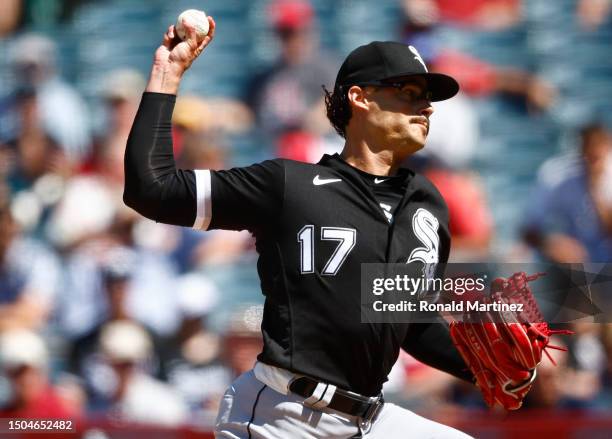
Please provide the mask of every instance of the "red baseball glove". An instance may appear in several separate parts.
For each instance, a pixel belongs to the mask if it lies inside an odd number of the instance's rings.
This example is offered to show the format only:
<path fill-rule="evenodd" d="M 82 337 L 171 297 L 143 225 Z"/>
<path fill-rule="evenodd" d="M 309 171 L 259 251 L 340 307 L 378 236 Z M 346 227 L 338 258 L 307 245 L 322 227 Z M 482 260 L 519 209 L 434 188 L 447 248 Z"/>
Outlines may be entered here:
<path fill-rule="evenodd" d="M 541 360 L 543 351 L 554 362 L 545 348 L 566 350 L 549 344 L 551 334 L 571 334 L 569 330 L 551 330 L 543 319 L 527 282 L 540 278 L 542 272 L 528 277 L 523 271 L 513 275 L 508 279 L 500 278 L 493 280 L 490 296 L 479 301 L 489 303 L 522 304 L 523 312 L 494 311 L 465 313 L 463 321 L 450 323 L 450 333 L 452 340 L 475 377 L 476 383 L 480 389 L 488 406 L 492 407 L 497 403 L 509 410 L 519 409 L 536 376 L 536 367 Z"/>

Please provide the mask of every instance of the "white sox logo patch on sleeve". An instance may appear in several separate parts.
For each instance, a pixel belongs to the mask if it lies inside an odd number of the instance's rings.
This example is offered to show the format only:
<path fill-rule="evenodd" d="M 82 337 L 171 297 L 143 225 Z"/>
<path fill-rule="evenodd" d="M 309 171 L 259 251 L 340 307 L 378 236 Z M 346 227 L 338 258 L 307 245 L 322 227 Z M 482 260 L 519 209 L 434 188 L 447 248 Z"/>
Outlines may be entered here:
<path fill-rule="evenodd" d="M 418 261 L 424 263 L 423 272 L 424 276 L 429 279 L 434 277 L 436 266 L 439 261 L 439 237 L 438 233 L 439 223 L 436 217 L 430 212 L 423 208 L 419 208 L 413 216 L 412 221 L 413 232 L 417 238 L 424 246 L 413 249 L 406 263 Z"/>

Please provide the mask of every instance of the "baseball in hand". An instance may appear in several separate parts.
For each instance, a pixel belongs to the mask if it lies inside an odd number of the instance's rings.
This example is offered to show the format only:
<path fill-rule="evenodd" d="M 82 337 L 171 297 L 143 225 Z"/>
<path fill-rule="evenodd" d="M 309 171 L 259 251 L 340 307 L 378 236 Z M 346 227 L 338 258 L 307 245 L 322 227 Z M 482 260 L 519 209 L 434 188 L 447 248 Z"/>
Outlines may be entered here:
<path fill-rule="evenodd" d="M 184 11 L 178 16 L 175 28 L 177 33 L 181 40 L 185 40 L 187 36 L 187 32 L 183 24 L 184 21 L 195 28 L 198 41 L 202 41 L 209 33 L 209 23 L 206 14 L 202 11 L 194 9 L 189 9 Z"/>

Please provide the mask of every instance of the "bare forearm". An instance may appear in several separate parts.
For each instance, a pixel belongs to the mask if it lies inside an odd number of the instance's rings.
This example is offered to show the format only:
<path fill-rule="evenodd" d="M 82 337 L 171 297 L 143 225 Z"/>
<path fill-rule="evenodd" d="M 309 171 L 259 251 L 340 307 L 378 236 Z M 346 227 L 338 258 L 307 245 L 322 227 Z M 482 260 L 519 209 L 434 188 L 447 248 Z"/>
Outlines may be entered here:
<path fill-rule="evenodd" d="M 152 67 L 147 86 L 145 91 L 150 92 L 169 94 L 177 95 L 182 77 L 182 74 L 180 74 L 163 66 L 159 66 L 155 62 Z"/>

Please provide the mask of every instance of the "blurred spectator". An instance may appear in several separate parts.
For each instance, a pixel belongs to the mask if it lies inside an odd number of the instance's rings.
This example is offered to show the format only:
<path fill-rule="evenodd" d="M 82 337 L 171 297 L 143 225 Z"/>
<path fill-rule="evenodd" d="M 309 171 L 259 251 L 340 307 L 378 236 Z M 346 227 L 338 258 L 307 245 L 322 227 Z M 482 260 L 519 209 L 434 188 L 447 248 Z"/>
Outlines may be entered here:
<path fill-rule="evenodd" d="M 40 336 L 27 330 L 18 329 L 5 332 L 0 335 L 0 369 L 10 382 L 10 395 L 7 406 L 0 407 L 0 418 L 61 419 L 74 419 L 79 414 L 70 403 L 62 398 L 60 392 L 51 385 L 48 376 L 48 353 L 45 345 Z"/>
<path fill-rule="evenodd" d="M 138 106 L 140 96 L 144 87 L 144 80 L 135 70 L 120 70 L 110 72 L 102 88 L 101 97 L 105 103 L 108 117 L 104 132 L 96 139 L 92 153 L 83 164 L 80 174 L 70 179 L 65 185 L 62 196 L 50 218 L 47 230 L 48 238 L 58 247 L 65 249 L 74 249 L 87 240 L 98 237 L 111 227 L 123 209 L 122 194 L 124 177 L 123 170 L 123 155 L 128 134 Z"/>
<path fill-rule="evenodd" d="M 60 268 L 57 260 L 51 251 L 31 239 L 22 236 L 11 212 L 11 206 L 6 188 L 0 185 L 0 332 L 13 328 L 41 328 L 46 322 L 53 307 L 60 279 Z"/>
<path fill-rule="evenodd" d="M 482 97 L 497 93 L 501 93 L 523 97 L 530 108 L 538 111 L 548 109 L 554 104 L 557 93 L 553 85 L 544 79 L 524 69 L 496 66 L 466 54 L 449 49 L 445 49 L 440 51 L 432 62 L 432 70 L 454 75 L 460 84 L 463 91 L 470 95 Z"/>
<path fill-rule="evenodd" d="M 598 28 L 609 18 L 612 7 L 612 2 L 609 0 L 577 0 L 576 13 L 578 21 L 582 28 L 588 31 L 596 30 Z"/>
<path fill-rule="evenodd" d="M 182 135 L 182 146 L 180 152 L 177 156 L 177 166 L 181 168 L 202 169 L 220 170 L 225 168 L 228 164 L 228 158 L 230 147 L 226 144 L 221 136 L 204 131 L 199 132 L 185 131 Z"/>
<path fill-rule="evenodd" d="M 117 321 L 105 325 L 100 334 L 100 348 L 112 369 L 112 374 L 108 389 L 108 399 L 97 401 L 94 408 L 110 417 L 129 422 L 169 426 L 179 426 L 187 419 L 187 408 L 184 402 L 176 392 L 166 384 L 153 378 L 142 370 L 141 365 L 150 358 L 152 351 L 151 341 L 144 329 L 135 323 L 126 321 Z"/>
<path fill-rule="evenodd" d="M 228 264 L 237 261 L 250 250 L 254 251 L 254 243 L 250 234 L 246 230 L 241 232 L 222 230 L 216 230 L 205 233 L 187 228 L 171 228 L 176 235 L 176 245 L 172 253 L 173 258 L 178 264 L 181 272 L 192 270 L 207 264 Z M 185 102 L 179 99 L 181 110 L 178 116 L 175 111 L 174 119 L 182 126 L 179 134 L 181 141 L 181 148 L 177 156 L 177 164 L 180 168 L 191 169 L 205 169 L 218 170 L 227 168 L 229 146 L 225 144 L 219 127 L 215 128 L 209 124 L 205 129 L 194 120 L 192 125 L 187 123 L 188 118 L 184 111 Z M 195 110 L 195 100 L 188 105 Z M 200 123 L 207 119 L 199 119 Z M 207 105 L 201 100 L 201 105 Z"/>
<path fill-rule="evenodd" d="M 16 107 L 16 112 L 19 116 L 20 127 L 16 137 L 7 141 L 6 146 L 13 156 L 13 165 L 9 170 L 7 178 L 13 192 L 30 189 L 46 175 L 53 175 L 67 179 L 72 173 L 72 164 L 63 149 L 39 123 L 38 119 L 40 111 L 40 100 L 34 89 L 22 89 L 17 94 L 15 103 Z"/>
<path fill-rule="evenodd" d="M 489 249 L 493 234 L 493 222 L 490 210 L 484 194 L 484 189 L 475 175 L 465 172 L 459 172 L 442 166 L 437 168 L 432 167 L 425 171 L 425 176 L 427 176 L 441 193 L 449 208 L 450 221 L 449 225 L 453 243 L 449 261 L 462 262 L 471 261 L 483 261 L 489 254 Z"/>
<path fill-rule="evenodd" d="M 416 47 L 431 71 L 443 72 L 456 78 L 461 86 L 461 92 L 452 100 L 435 103 L 427 146 L 421 153 L 426 155 L 433 153 L 457 169 L 469 166 L 480 140 L 479 117 L 470 98 L 490 96 L 494 94 L 505 94 L 523 97 L 529 109 L 540 110 L 548 109 L 554 102 L 557 92 L 547 81 L 523 69 L 496 66 L 461 51 L 442 46 L 437 32 L 440 23 L 437 2 L 432 0 L 404 2 L 404 19 L 401 40 Z"/>
<path fill-rule="evenodd" d="M 203 133 L 211 135 L 210 130 L 211 125 L 217 118 L 213 116 L 213 109 L 208 105 L 204 99 L 198 96 L 189 95 L 181 96 L 177 97 L 174 110 L 172 117 L 172 132 L 174 153 L 177 159 L 183 154 L 183 145 L 186 136 L 197 136 Z M 184 167 L 183 163 L 177 162 L 177 166 Z"/>
<path fill-rule="evenodd" d="M 568 349 L 567 361 L 572 374 L 571 382 L 568 386 L 567 396 L 574 406 L 583 407 L 589 406 L 601 388 L 601 379 L 606 368 L 606 353 L 601 338 L 601 324 L 595 323 L 578 321 L 571 324 L 570 329 L 574 331 L 573 335 L 567 339 Z"/>
<path fill-rule="evenodd" d="M 564 178 L 550 186 L 544 181 L 540 182 L 529 204 L 523 233 L 524 239 L 547 259 L 558 263 L 597 262 L 606 262 L 612 260 L 612 163 L 610 159 L 612 151 L 612 138 L 608 130 L 600 124 L 592 124 L 583 128 L 580 134 L 580 146 L 581 162 L 577 172 L 571 172 Z"/>
<path fill-rule="evenodd" d="M 430 127 L 425 148 L 417 154 L 427 156 L 432 155 L 443 159 L 445 163 L 450 164 L 456 169 L 465 169 L 470 165 L 479 144 L 480 137 L 479 124 L 479 117 L 469 97 L 461 92 L 452 99 L 433 103 L 434 112 L 430 119 Z"/>
<path fill-rule="evenodd" d="M 282 135 L 277 139 L 275 156 L 282 158 L 310 163 L 317 163 L 321 158 L 323 154 L 332 154 L 340 152 L 342 145 L 339 141 L 339 136 L 332 140 L 328 137 L 323 137 L 307 131 L 295 130 L 297 131 L 290 131 Z"/>
<path fill-rule="evenodd" d="M 601 381 L 602 387 L 594 402 L 594 407 L 608 411 L 612 405 L 612 324 L 610 323 L 596 325 L 599 327 L 601 336 L 601 342 L 604 349 L 605 357 L 604 367 L 601 374 Z"/>
<path fill-rule="evenodd" d="M 123 169 L 123 157 L 125 146 L 144 86 L 144 80 L 138 72 L 127 69 L 110 71 L 101 91 L 101 96 L 106 107 L 107 120 L 104 131 L 97 137 L 92 153 L 82 167 L 81 173 L 69 180 L 65 186 L 62 197 L 51 217 L 48 229 L 49 239 L 59 248 L 76 247 L 81 243 L 98 236 L 110 228 L 115 220 L 127 211 L 122 200 L 124 176 Z"/>
<path fill-rule="evenodd" d="M 85 2 L 82 0 L 3 0 L 0 4 L 0 37 L 7 35 L 16 30 L 26 27 L 46 28 L 51 27 L 70 17 L 75 8 L 80 4 Z"/>
<path fill-rule="evenodd" d="M 602 373 L 606 366 L 606 361 L 604 347 L 601 340 L 600 324 L 588 322 L 575 322 L 571 324 L 571 329 L 574 333 L 572 337 L 568 338 L 568 345 L 572 362 L 576 369 L 592 372 L 594 375 L 598 376 Z"/>
<path fill-rule="evenodd" d="M 519 67 L 507 67 L 497 66 L 458 50 L 440 46 L 439 40 L 435 34 L 438 24 L 437 20 L 423 21 L 417 20 L 411 15 L 410 8 L 405 8 L 405 18 L 402 41 L 413 45 L 418 49 L 431 71 L 443 72 L 456 78 L 460 85 L 462 91 L 470 96 L 484 97 L 496 93 L 502 93 L 524 97 L 528 105 L 535 110 L 543 110 L 548 108 L 554 103 L 556 96 L 556 90 L 551 84 L 542 78 Z"/>
<path fill-rule="evenodd" d="M 126 285 L 127 293 L 125 300 L 126 313 L 158 334 L 166 334 L 172 331 L 178 323 L 175 301 L 171 294 L 175 268 L 169 256 L 178 243 L 176 228 L 162 225 L 143 219 L 123 204 L 123 156 L 125 145 L 144 85 L 143 78 L 133 70 L 120 69 L 110 72 L 101 90 L 101 97 L 106 105 L 107 117 L 106 130 L 98 136 L 93 152 L 80 174 L 67 182 L 63 196 L 50 218 L 47 237 L 65 253 L 65 284 L 58 316 L 62 328 L 71 339 L 85 337 L 97 331 L 96 327 L 104 320 L 106 306 L 103 267 L 118 246 L 132 251 L 139 262 Z"/>
<path fill-rule="evenodd" d="M 42 128 L 67 154 L 70 159 L 74 161 L 82 159 L 88 152 L 90 145 L 90 122 L 88 109 L 81 97 L 73 88 L 61 79 L 57 70 L 57 47 L 52 40 L 44 36 L 36 34 L 25 34 L 12 43 L 10 59 L 13 70 L 18 83 L 18 89 L 35 89 L 38 105 L 38 120 Z"/>
<path fill-rule="evenodd" d="M 15 195 L 15 202 L 18 207 L 17 212 L 18 219 L 24 229 L 40 236 L 44 235 L 44 229 L 50 213 L 61 196 L 65 182 L 72 174 L 74 165 L 68 157 L 66 153 L 52 137 L 39 123 L 40 100 L 33 88 L 19 90 L 16 94 L 14 103 L 15 113 L 19 121 L 19 130 L 15 133 L 15 137 L 8 140 L 4 145 L 0 145 L 0 158 L 2 170 L 10 189 Z"/>
<path fill-rule="evenodd" d="M 258 122 L 264 133 L 274 138 L 288 131 L 303 130 L 321 134 L 331 130 L 325 116 L 321 85 L 331 86 L 335 78 L 336 62 L 319 50 L 318 32 L 314 23 L 314 12 L 308 0 L 276 0 L 269 5 L 273 28 L 281 43 L 281 57 L 272 67 L 252 79 L 249 87 L 247 101 L 254 111 Z"/>
<path fill-rule="evenodd" d="M 440 159 L 433 154 L 429 154 L 424 158 L 413 160 L 408 166 L 415 168 L 429 179 L 440 192 L 447 204 L 449 211 L 449 229 L 452 239 L 452 246 L 450 258 L 451 262 L 483 261 L 489 255 L 489 249 L 493 234 L 493 219 L 482 186 L 476 177 L 472 173 L 455 169 L 448 165 L 449 161 Z"/>
<path fill-rule="evenodd" d="M 121 208 L 120 199 L 120 193 L 115 190 L 116 188 L 99 177 L 93 176 L 78 176 L 71 179 L 67 182 L 60 200 L 51 213 L 46 229 L 47 238 L 58 248 L 65 250 L 76 249 L 79 245 L 99 236 L 109 229 Z"/>
<path fill-rule="evenodd" d="M 176 294 L 178 295 L 179 306 L 183 317 L 181 324 L 175 336 L 169 340 L 163 360 L 168 382 L 178 390 L 187 402 L 193 415 L 193 423 L 210 425 L 214 422 L 220 400 L 232 378 L 220 359 L 221 341 L 218 335 L 207 328 L 207 318 L 218 303 L 219 293 L 211 282 L 201 275 L 192 273 L 183 276 L 177 280 Z"/>
<path fill-rule="evenodd" d="M 597 378 L 591 374 L 585 374 L 581 371 L 572 369 L 568 364 L 568 356 L 565 352 L 548 348 L 547 352 L 551 358 L 544 357 L 537 368 L 537 377 L 530 391 L 525 398 L 523 407 L 528 408 L 553 409 L 570 408 L 579 408 L 584 407 L 580 400 L 590 399 L 597 389 Z M 556 337 L 551 337 L 551 345 L 564 347 L 563 341 Z"/>
<path fill-rule="evenodd" d="M 120 246 L 132 250 L 137 263 L 129 281 L 126 305 L 130 317 L 142 323 L 160 336 L 166 335 L 175 330 L 179 322 L 173 287 L 176 270 L 164 247 L 173 248 L 172 238 L 168 243 L 167 229 L 159 226 L 151 221 L 139 219 L 133 211 L 125 207 L 118 210 L 108 226 L 95 235 L 85 237 L 74 246 L 65 247 L 65 280 L 58 317 L 62 329 L 69 338 L 74 339 L 93 329 L 105 316 L 106 303 L 104 299 L 103 268 L 106 260 L 113 257 L 113 250 Z M 75 216 L 79 212 L 75 204 Z"/>
<path fill-rule="evenodd" d="M 219 136 L 229 134 L 237 134 L 247 132 L 253 125 L 253 115 L 248 107 L 238 101 L 228 98 L 211 98 L 203 99 L 197 96 L 186 95 L 177 98 L 172 120 L 173 124 L 173 136 L 175 152 L 179 153 L 182 149 L 182 136 L 187 133 L 202 134 L 209 136 Z"/>
<path fill-rule="evenodd" d="M 70 372 L 83 378 L 86 389 L 92 395 L 104 393 L 106 383 L 103 377 L 108 373 L 106 365 L 98 350 L 101 330 L 110 323 L 117 321 L 127 321 L 132 320 L 127 307 L 127 301 L 129 290 L 129 282 L 137 262 L 135 253 L 125 248 L 117 247 L 107 252 L 101 267 L 102 288 L 106 301 L 106 311 L 101 322 L 97 324 L 89 331 L 72 342 L 68 356 L 68 367 Z M 153 354 L 148 365 L 148 370 L 155 373 L 159 367 L 157 358 Z M 147 331 L 148 335 L 153 342 L 155 339 L 151 331 Z"/>
<path fill-rule="evenodd" d="M 412 18 L 415 23 L 426 25 L 439 22 L 491 30 L 500 30 L 514 25 L 521 20 L 521 0 L 463 0 L 459 1 L 451 0 L 402 0 L 404 9 Z"/>
<path fill-rule="evenodd" d="M 426 145 L 417 155 L 433 155 L 442 159 L 456 169 L 468 167 L 472 160 L 478 144 L 480 135 L 479 128 L 479 117 L 471 100 L 471 96 L 480 94 L 481 83 L 487 84 L 490 80 L 487 67 L 483 73 L 482 68 L 484 64 L 479 61 L 471 65 L 473 59 L 463 58 L 457 62 L 470 61 L 462 64 L 461 72 L 452 72 L 453 76 L 458 79 L 461 86 L 460 92 L 452 99 L 435 103 Z M 404 29 L 401 39 L 407 44 L 413 44 L 421 55 L 430 70 L 437 70 L 449 74 L 446 70 L 447 66 L 438 67 L 436 63 L 445 63 L 446 56 L 457 57 L 457 53 L 440 48 L 433 34 L 435 27 L 433 22 L 415 25 L 412 15 L 406 15 Z M 462 70 L 468 68 L 469 74 Z"/>
<path fill-rule="evenodd" d="M 101 90 L 100 95 L 104 105 L 106 118 L 102 131 L 96 137 L 91 155 L 82 169 L 87 173 L 96 174 L 106 179 L 109 184 L 123 185 L 123 166 L 122 162 L 127 140 L 145 85 L 145 80 L 140 73 L 132 69 L 116 69 L 108 73 Z"/>

